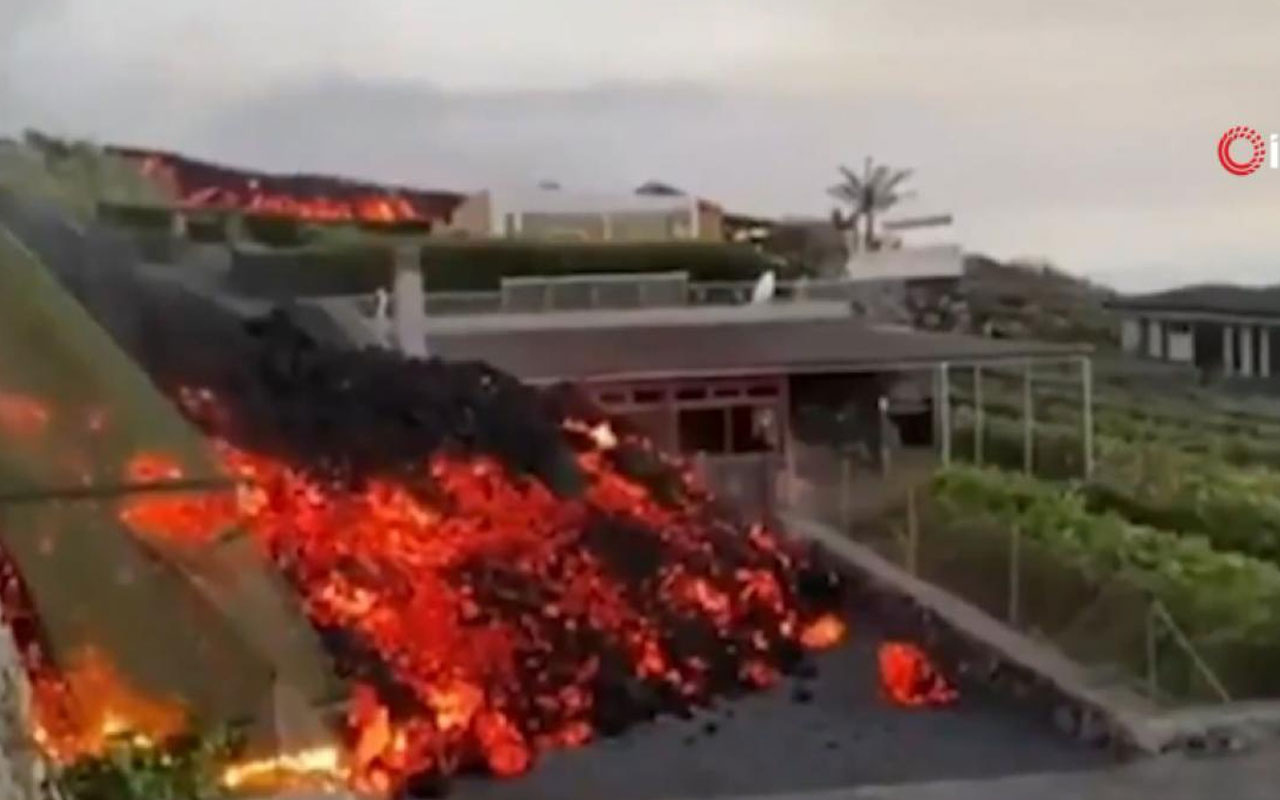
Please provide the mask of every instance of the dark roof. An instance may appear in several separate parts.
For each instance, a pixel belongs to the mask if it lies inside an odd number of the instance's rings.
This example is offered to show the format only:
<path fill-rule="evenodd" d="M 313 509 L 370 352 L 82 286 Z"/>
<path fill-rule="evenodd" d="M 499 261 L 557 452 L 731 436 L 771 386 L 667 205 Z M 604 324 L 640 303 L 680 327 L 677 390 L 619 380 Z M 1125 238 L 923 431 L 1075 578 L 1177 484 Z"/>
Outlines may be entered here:
<path fill-rule="evenodd" d="M 855 319 L 806 319 L 704 325 L 624 326 L 601 328 L 437 333 L 429 339 L 431 353 L 457 360 L 482 360 L 529 381 L 678 377 L 870 370 L 947 362 L 963 363 L 1090 353 L 1089 347 L 873 328 Z"/>
<path fill-rule="evenodd" d="M 1215 313 L 1254 316 L 1280 316 L 1280 286 L 1254 287 L 1214 284 L 1205 284 L 1183 287 L 1158 293 L 1120 297 L 1108 302 L 1108 307 L 1125 310 L 1136 310 Z"/>

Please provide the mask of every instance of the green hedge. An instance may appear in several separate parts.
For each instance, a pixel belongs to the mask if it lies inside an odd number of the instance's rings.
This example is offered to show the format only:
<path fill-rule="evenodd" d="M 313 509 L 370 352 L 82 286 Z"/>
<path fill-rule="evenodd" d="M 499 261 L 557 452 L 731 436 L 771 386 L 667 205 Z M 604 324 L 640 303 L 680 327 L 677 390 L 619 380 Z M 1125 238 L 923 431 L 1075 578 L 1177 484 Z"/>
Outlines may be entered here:
<path fill-rule="evenodd" d="M 432 230 L 432 223 L 427 220 L 403 220 L 383 222 L 383 221 L 361 220 L 354 224 L 358 229 L 367 233 L 383 236 L 425 236 L 430 234 Z"/>
<path fill-rule="evenodd" d="M 391 280 L 393 259 L 391 250 L 385 247 L 354 244 L 346 246 L 282 249 L 243 245 L 233 247 L 229 284 L 236 291 L 253 296 L 278 298 L 370 293 L 380 287 L 388 286 Z"/>
<path fill-rule="evenodd" d="M 687 272 L 693 281 L 751 281 L 772 267 L 772 263 L 750 247 L 715 243 L 691 242 L 636 243 L 632 244 L 495 241 L 444 241 L 428 243 L 423 249 L 422 261 L 428 288 L 444 291 L 497 291 L 502 277 L 624 273 Z"/>
<path fill-rule="evenodd" d="M 438 291 L 497 291 L 503 276 L 554 275 L 684 271 L 699 281 L 752 281 L 772 265 L 751 248 L 705 243 L 676 243 L 600 245 L 509 242 L 428 242 L 422 249 L 422 265 L 428 289 Z M 305 296 L 371 292 L 389 282 L 390 247 L 384 245 L 355 243 L 348 245 L 297 247 L 272 252 L 264 248 L 239 248 L 233 260 L 232 281 L 240 291 L 256 294 Z"/>
<path fill-rule="evenodd" d="M 97 216 L 100 221 L 135 231 L 167 233 L 174 230 L 177 212 L 173 209 L 165 206 L 124 204 L 120 203 L 99 202 L 97 206 Z"/>
<path fill-rule="evenodd" d="M 1083 568 L 1102 584 L 1117 578 L 1160 600 L 1236 696 L 1276 696 L 1280 689 L 1280 566 L 1239 553 L 1216 550 L 1205 537 L 1182 535 L 1133 523 L 1113 513 L 1092 513 L 1081 492 L 1006 472 L 958 468 L 942 473 L 934 485 L 934 497 L 951 524 L 988 520 L 1007 528 L 1016 527 L 1022 535 L 1055 553 L 1066 564 Z"/>
<path fill-rule="evenodd" d="M 1080 478 L 1084 474 L 1083 447 L 1079 430 L 1072 427 L 1038 423 L 1033 429 L 1032 456 L 1034 474 L 1042 478 L 1064 480 Z M 1024 468 L 1024 435 L 1021 422 L 995 416 L 984 419 L 983 434 L 983 464 L 1018 471 Z M 974 429 L 971 424 L 962 424 L 953 429 L 952 454 L 957 461 L 970 461 L 976 452 L 974 444 Z"/>
<path fill-rule="evenodd" d="M 219 244 L 227 242 L 229 238 L 229 226 L 232 215 L 228 212 L 214 210 L 188 211 L 185 216 L 186 237 L 193 242 L 211 244 Z"/>
<path fill-rule="evenodd" d="M 241 235 L 250 242 L 271 247 L 297 247 L 308 243 L 308 230 L 306 222 L 295 217 L 276 214 L 246 214 L 241 217 L 240 228 Z"/>

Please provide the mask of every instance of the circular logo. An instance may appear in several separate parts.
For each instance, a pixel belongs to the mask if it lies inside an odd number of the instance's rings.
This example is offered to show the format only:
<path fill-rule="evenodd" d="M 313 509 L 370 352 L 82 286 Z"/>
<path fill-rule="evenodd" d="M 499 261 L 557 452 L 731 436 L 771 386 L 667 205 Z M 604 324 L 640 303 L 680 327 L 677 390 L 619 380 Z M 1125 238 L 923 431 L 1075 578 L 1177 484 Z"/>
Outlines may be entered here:
<path fill-rule="evenodd" d="M 1239 176 L 1243 176 L 1251 174 L 1260 168 L 1266 156 L 1266 147 L 1263 139 L 1257 131 L 1247 126 L 1235 126 L 1226 131 L 1220 139 L 1218 145 L 1218 156 L 1221 164 L 1229 173 Z M 1234 160 L 1230 153 L 1231 144 L 1240 139 L 1246 140 L 1252 148 L 1250 157 L 1243 162 Z"/>

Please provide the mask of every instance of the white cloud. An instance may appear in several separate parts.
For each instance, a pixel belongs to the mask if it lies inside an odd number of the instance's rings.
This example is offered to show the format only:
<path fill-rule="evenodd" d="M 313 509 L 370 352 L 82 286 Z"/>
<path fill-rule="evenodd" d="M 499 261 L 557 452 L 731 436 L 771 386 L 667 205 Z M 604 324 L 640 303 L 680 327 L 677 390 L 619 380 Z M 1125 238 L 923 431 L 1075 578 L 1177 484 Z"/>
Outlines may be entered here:
<path fill-rule="evenodd" d="M 1280 131 L 1274 86 L 1280 78 L 1280 53 L 1271 41 L 1280 26 L 1280 5 L 1271 0 L 1208 4 L 1196 0 L 1051 4 L 1006 0 L 858 0 L 444 0 L 256 0 L 57 0 L 0 0 L 21 13 L 0 35 L 0 128 L 40 125 L 74 134 L 179 148 L 265 167 L 325 169 L 461 187 L 551 178 L 605 187 L 661 177 L 748 210 L 823 213 L 833 165 L 870 155 L 918 168 L 918 187 L 929 208 L 950 207 L 962 221 L 967 245 L 1003 254 L 1042 253 L 1076 269 L 1111 274 L 1154 262 L 1222 277 L 1249 276 L 1280 255 L 1280 235 L 1271 231 L 1280 173 L 1233 179 L 1218 168 L 1212 150 L 1221 131 L 1237 122 Z"/>

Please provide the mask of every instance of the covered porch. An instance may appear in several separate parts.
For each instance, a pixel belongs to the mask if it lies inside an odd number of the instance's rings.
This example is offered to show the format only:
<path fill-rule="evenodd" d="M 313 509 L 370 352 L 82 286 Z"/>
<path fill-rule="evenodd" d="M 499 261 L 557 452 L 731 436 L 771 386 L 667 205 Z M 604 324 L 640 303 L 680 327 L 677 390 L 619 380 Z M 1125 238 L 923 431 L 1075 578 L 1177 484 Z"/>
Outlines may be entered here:
<path fill-rule="evenodd" d="M 957 419 L 976 431 L 975 442 L 982 442 L 984 374 L 1023 374 L 1026 468 L 1033 464 L 1035 413 L 1032 391 L 1038 370 L 1054 369 L 1056 381 L 1070 373 L 1079 392 L 1084 437 L 1079 462 L 1085 475 L 1092 469 L 1092 371 L 1087 347 L 985 338 L 876 326 L 824 309 L 820 318 L 795 316 L 733 320 L 720 315 L 670 317 L 639 311 L 594 318 L 589 326 L 570 314 L 544 314 L 538 326 L 518 325 L 504 331 L 491 314 L 470 328 L 457 316 L 428 336 L 428 351 L 447 358 L 485 361 L 535 384 L 576 383 L 605 410 L 636 425 L 665 450 L 688 456 L 716 493 L 748 514 L 771 516 L 784 505 L 797 507 L 856 483 L 858 495 L 880 496 L 907 473 L 950 462 L 957 452 Z M 836 422 L 814 425 L 814 418 Z"/>

